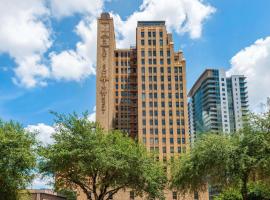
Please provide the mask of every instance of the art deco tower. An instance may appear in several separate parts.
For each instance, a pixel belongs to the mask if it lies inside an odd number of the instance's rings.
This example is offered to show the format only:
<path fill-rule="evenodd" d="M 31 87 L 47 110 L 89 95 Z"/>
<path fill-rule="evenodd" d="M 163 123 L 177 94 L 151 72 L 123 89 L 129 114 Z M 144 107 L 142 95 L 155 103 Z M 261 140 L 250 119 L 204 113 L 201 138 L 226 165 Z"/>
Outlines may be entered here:
<path fill-rule="evenodd" d="M 97 48 L 96 101 L 96 119 L 106 130 L 117 129 L 127 132 L 132 138 L 137 138 L 139 142 L 143 143 L 149 151 L 155 151 L 159 153 L 157 158 L 161 161 L 165 162 L 184 153 L 189 146 L 188 141 L 188 117 L 186 87 L 186 65 L 182 51 L 175 52 L 173 39 L 171 34 L 167 33 L 165 21 L 139 21 L 136 30 L 136 46 L 125 49 L 117 49 L 115 42 L 113 20 L 108 13 L 103 13 L 98 20 Z M 176 193 L 168 191 L 167 199 L 176 199 Z M 130 194 L 130 198 L 123 199 L 132 199 Z"/>

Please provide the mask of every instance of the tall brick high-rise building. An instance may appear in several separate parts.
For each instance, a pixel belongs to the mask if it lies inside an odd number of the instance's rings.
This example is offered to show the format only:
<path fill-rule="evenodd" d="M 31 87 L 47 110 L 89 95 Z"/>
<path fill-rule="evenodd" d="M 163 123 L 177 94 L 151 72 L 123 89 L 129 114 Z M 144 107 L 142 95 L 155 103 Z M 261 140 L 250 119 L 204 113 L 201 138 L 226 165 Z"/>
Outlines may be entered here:
<path fill-rule="evenodd" d="M 186 87 L 186 65 L 182 51 L 175 52 L 173 39 L 171 34 L 166 31 L 165 21 L 139 21 L 136 30 L 136 46 L 126 49 L 117 49 L 116 45 L 113 20 L 108 13 L 102 13 L 98 21 L 97 47 L 96 102 L 96 119 L 106 130 L 115 129 L 119 129 L 127 132 L 132 137 L 143 143 L 149 151 L 155 151 L 159 152 L 159 160 L 165 162 L 177 156 L 186 151 L 189 146 L 188 141 L 188 117 Z M 166 199 L 176 199 L 176 194 L 170 191 Z M 119 198 L 122 199 L 131 199 L 129 198 Z"/>
<path fill-rule="evenodd" d="M 146 146 L 148 150 L 159 151 L 159 160 L 167 160 L 185 150 L 188 142 L 188 118 L 186 88 L 186 75 L 185 62 L 182 51 L 175 52 L 172 35 L 167 32 L 164 21 L 139 21 L 137 25 L 136 34 L 136 46 L 129 49 L 117 49 L 115 44 L 113 20 L 107 13 L 103 13 L 98 20 L 97 66 L 97 89 L 96 94 L 97 114 L 97 121 L 106 129 L 119 129 L 128 132 L 130 136 L 135 137 Z"/>

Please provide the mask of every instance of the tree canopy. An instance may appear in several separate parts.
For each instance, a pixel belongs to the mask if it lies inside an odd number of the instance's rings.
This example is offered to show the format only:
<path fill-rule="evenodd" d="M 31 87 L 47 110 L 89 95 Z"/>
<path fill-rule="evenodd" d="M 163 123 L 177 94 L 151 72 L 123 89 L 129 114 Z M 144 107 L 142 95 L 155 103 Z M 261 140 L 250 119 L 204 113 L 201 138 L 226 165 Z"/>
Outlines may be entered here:
<path fill-rule="evenodd" d="M 36 157 L 35 153 L 36 141 L 34 135 L 28 132 L 19 124 L 13 121 L 7 122 L 0 120 L 0 200 L 12 200 L 17 199 L 17 191 L 20 189 L 24 189 L 26 185 L 30 183 L 33 177 L 33 170 L 35 166 L 36 162 Z"/>
<path fill-rule="evenodd" d="M 202 134 L 196 142 L 193 149 L 174 166 L 173 173 L 172 187 L 178 188 L 181 192 L 206 190 L 207 183 L 221 189 L 225 189 L 230 187 L 239 188 L 243 199 L 246 200 L 248 197 L 248 183 L 259 181 L 267 183 L 269 182 L 270 174 L 270 113 L 266 113 L 258 115 L 251 114 L 243 129 L 236 133 L 228 134 L 222 134 L 209 133 Z"/>
<path fill-rule="evenodd" d="M 141 195 L 145 193 L 151 198 L 157 197 L 162 198 L 164 189 L 166 182 L 166 176 L 160 163 L 156 161 L 149 154 L 143 146 L 122 133 L 118 131 L 105 132 L 98 124 L 90 122 L 87 118 L 86 113 L 83 117 L 79 117 L 75 114 L 67 115 L 62 115 L 56 114 L 57 131 L 54 135 L 55 143 L 40 149 L 41 160 L 40 165 L 41 172 L 45 174 L 55 174 L 56 187 L 62 187 L 79 188 L 84 192 L 88 199 L 102 200 L 111 198 L 109 197 L 122 189 L 132 189 L 136 194 Z"/>

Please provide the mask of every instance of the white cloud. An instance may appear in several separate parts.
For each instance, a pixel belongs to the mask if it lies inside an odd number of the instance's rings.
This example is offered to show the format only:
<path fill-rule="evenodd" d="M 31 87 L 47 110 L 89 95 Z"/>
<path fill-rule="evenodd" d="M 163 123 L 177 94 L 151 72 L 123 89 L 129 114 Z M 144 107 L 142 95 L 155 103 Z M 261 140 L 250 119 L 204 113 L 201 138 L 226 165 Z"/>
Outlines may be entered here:
<path fill-rule="evenodd" d="M 46 8 L 44 0 L 0 0 L 0 7 L 0 53 L 6 52 L 14 59 L 18 66 L 15 68 L 16 82 L 27 87 L 32 87 L 37 85 L 38 81 L 34 80 L 36 79 L 40 80 L 43 86 L 43 79 L 47 77 L 48 75 L 44 66 L 40 64 L 42 54 L 48 50 L 52 43 L 50 36 L 50 30 L 41 19 L 46 19 L 50 11 Z"/>
<path fill-rule="evenodd" d="M 84 14 L 88 14 L 96 16 L 102 11 L 103 5 L 103 0 L 64 0 L 50 0 L 50 5 L 52 12 L 53 15 L 57 18 L 65 17 L 75 15 L 73 14 L 79 13 Z"/>
<path fill-rule="evenodd" d="M 32 54 L 34 55 L 23 57 L 25 58 L 19 59 L 18 65 L 14 70 L 17 77 L 18 78 L 13 78 L 13 81 L 15 84 L 22 85 L 29 88 L 37 86 L 37 85 L 44 86 L 47 84 L 44 80 L 44 78 L 48 78 L 50 75 L 49 69 L 43 64 L 41 62 L 41 56 L 36 54 Z"/>
<path fill-rule="evenodd" d="M 93 111 L 90 115 L 89 113 L 88 119 L 89 121 L 94 122 L 96 121 L 96 105 L 93 109 Z"/>
<path fill-rule="evenodd" d="M 270 89 L 269 91 L 270 81 L 270 36 L 268 37 L 259 39 L 253 44 L 239 51 L 236 55 L 232 57 L 231 62 L 231 69 L 227 72 L 230 74 L 242 74 L 247 77 L 249 96 L 250 104 L 252 110 L 257 111 L 270 95 Z"/>
<path fill-rule="evenodd" d="M 113 13 L 115 20 L 117 35 L 121 36 L 117 44 L 121 47 L 127 47 L 131 44 L 135 44 L 135 29 L 137 21 L 144 20 L 165 20 L 167 27 L 169 31 L 174 31 L 179 34 L 188 33 L 191 38 L 195 39 L 201 37 L 203 23 L 209 16 L 215 12 L 215 8 L 209 5 L 204 4 L 202 0 L 144 0 L 142 5 L 140 7 L 139 11 L 135 11 L 133 14 L 128 17 L 126 21 L 122 21 L 119 15 Z"/>
<path fill-rule="evenodd" d="M 53 138 L 51 137 L 55 132 L 55 128 L 51 126 L 49 126 L 43 123 L 39 123 L 36 125 L 28 125 L 26 128 L 27 131 L 32 132 L 37 134 L 37 138 L 40 142 L 44 144 L 44 145 L 51 144 L 54 142 Z"/>
<path fill-rule="evenodd" d="M 17 65 L 14 70 L 15 74 L 13 82 L 19 85 L 29 88 L 47 85 L 48 80 L 80 81 L 92 74 L 95 74 L 96 54 L 96 38 L 97 24 L 96 19 L 103 9 L 105 0 L 39 0 L 0 0 L 0 53 L 8 53 L 15 61 Z M 175 31 L 179 34 L 188 33 L 191 38 L 199 38 L 201 35 L 203 22 L 216 10 L 209 5 L 206 5 L 202 0 L 144 0 L 140 8 L 128 17 L 126 21 L 123 21 L 118 14 L 113 14 L 115 22 L 116 33 L 119 47 L 126 47 L 135 42 L 135 29 L 138 20 L 166 20 L 169 31 Z M 76 45 L 76 49 L 67 49 L 60 52 L 47 52 L 53 43 L 52 39 L 53 31 L 49 25 L 53 17 L 60 20 L 65 17 L 73 16 L 75 14 L 80 14 L 81 20 L 74 29 L 81 39 Z M 48 62 L 44 56 L 45 53 L 50 55 Z"/>
<path fill-rule="evenodd" d="M 52 177 L 42 177 L 41 175 L 37 175 L 32 182 L 29 188 L 32 189 L 53 189 L 52 183 L 54 183 L 54 178 Z"/>
<path fill-rule="evenodd" d="M 81 41 L 76 44 L 76 50 L 66 50 L 61 52 L 57 54 L 53 52 L 50 57 L 51 57 L 51 62 L 52 76 L 57 79 L 70 80 L 79 81 L 87 77 L 92 74 L 95 74 L 96 52 L 96 47 L 97 27 L 96 18 L 92 17 L 86 17 L 82 20 L 79 23 L 76 27 L 76 33 L 81 37 Z"/>

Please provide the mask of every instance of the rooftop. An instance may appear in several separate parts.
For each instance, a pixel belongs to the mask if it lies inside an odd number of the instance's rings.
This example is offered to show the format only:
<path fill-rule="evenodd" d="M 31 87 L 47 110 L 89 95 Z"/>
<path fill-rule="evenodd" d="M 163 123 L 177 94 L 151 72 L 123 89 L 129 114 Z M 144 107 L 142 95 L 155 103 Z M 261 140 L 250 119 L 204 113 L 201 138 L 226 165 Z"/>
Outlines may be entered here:
<path fill-rule="evenodd" d="M 137 25 L 138 27 L 147 26 L 165 26 L 165 21 L 138 21 Z"/>

